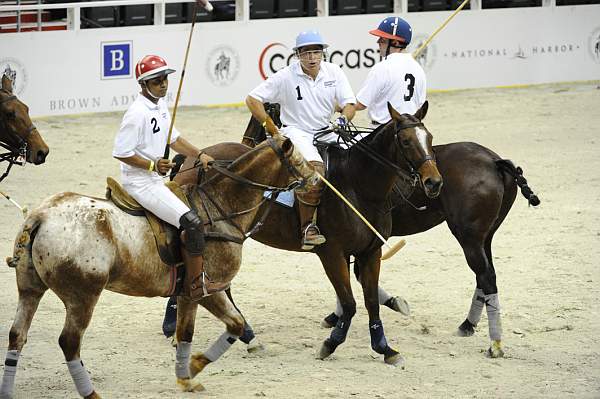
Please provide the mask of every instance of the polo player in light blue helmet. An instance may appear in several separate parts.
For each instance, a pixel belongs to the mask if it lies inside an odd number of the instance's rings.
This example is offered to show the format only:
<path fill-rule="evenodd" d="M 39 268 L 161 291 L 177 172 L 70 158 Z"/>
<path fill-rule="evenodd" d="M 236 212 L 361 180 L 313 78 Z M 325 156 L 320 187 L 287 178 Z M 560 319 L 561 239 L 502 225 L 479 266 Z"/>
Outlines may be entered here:
<path fill-rule="evenodd" d="M 337 107 L 341 108 L 341 115 L 334 122 L 335 126 L 342 127 L 354 116 L 355 97 L 347 77 L 338 65 L 324 61 L 324 50 L 329 46 L 316 30 L 305 30 L 297 35 L 293 51 L 298 60 L 277 72 L 249 93 L 246 103 L 253 116 L 263 124 L 269 134 L 274 135 L 279 134 L 279 130 L 265 112 L 264 102 L 279 103 L 281 107 L 282 134 L 289 138 L 295 147 L 320 175 L 325 175 L 324 162 L 315 145 L 315 133 L 328 129 Z M 300 249 L 311 250 L 316 246 L 326 243 L 326 239 L 317 226 L 316 215 L 324 185 L 320 178 L 308 183 L 302 192 L 297 191 L 300 228 Z M 333 134 L 331 140 L 337 140 L 337 135 Z"/>

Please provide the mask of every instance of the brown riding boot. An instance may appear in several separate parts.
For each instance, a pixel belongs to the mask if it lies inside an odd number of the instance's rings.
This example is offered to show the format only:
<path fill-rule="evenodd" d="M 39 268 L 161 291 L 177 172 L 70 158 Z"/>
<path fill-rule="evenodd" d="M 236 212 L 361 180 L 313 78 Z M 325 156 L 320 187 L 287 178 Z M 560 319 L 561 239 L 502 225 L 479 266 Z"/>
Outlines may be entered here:
<path fill-rule="evenodd" d="M 320 245 L 326 242 L 326 238 L 321 234 L 316 224 L 316 214 L 321 194 L 321 190 L 316 191 L 310 191 L 306 193 L 298 193 L 298 201 L 302 241 L 301 242 L 301 249 L 306 250 L 310 250 L 314 248 L 314 246 Z"/>
<path fill-rule="evenodd" d="M 205 296 L 227 289 L 231 283 L 228 282 L 224 283 L 212 281 L 209 276 L 205 273 L 203 265 L 204 260 L 202 255 L 192 255 L 184 248 L 182 248 L 182 255 L 186 269 L 184 285 L 185 294 L 193 301 L 198 300 Z"/>

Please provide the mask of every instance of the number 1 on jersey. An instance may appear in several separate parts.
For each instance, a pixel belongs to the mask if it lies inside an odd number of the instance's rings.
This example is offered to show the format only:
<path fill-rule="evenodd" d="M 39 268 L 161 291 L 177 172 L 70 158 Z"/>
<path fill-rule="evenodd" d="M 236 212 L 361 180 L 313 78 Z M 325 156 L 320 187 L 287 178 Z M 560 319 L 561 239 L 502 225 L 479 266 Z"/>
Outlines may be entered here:
<path fill-rule="evenodd" d="M 296 87 L 297 95 L 297 100 L 302 100 L 303 98 L 300 91 L 300 86 L 298 86 Z"/>

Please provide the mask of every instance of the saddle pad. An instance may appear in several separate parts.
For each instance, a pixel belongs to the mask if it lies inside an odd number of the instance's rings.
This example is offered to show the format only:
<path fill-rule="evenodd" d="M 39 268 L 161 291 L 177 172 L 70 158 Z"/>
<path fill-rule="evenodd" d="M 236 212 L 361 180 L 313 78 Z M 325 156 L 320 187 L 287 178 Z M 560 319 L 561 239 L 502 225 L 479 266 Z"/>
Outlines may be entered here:
<path fill-rule="evenodd" d="M 288 190 L 290 191 L 285 191 L 280 193 L 276 199 L 276 203 L 278 203 L 284 206 L 291 208 L 293 208 L 293 207 L 295 200 L 294 190 Z M 265 191 L 263 196 L 266 198 L 270 196 L 272 193 L 272 191 Z"/>

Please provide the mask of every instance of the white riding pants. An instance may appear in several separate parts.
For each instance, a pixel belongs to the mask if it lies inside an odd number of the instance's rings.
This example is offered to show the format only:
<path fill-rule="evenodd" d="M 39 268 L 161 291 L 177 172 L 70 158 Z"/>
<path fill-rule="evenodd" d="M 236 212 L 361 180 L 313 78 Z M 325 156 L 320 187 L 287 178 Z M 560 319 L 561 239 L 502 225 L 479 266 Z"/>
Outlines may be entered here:
<path fill-rule="evenodd" d="M 141 205 L 162 220 L 178 228 L 180 227 L 180 219 L 182 215 L 190 211 L 190 208 L 184 203 L 165 185 L 162 177 L 155 173 L 151 174 L 153 175 L 129 177 L 123 174 L 122 178 L 123 188 Z"/>
<path fill-rule="evenodd" d="M 314 137 L 314 133 L 305 131 L 295 127 L 288 126 L 281 129 L 281 132 L 284 136 L 289 138 L 297 149 L 298 149 L 303 157 L 308 161 L 317 161 L 323 163 L 323 159 L 320 156 L 316 147 L 313 143 Z"/>

